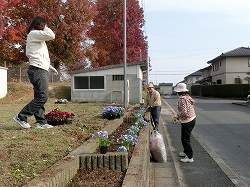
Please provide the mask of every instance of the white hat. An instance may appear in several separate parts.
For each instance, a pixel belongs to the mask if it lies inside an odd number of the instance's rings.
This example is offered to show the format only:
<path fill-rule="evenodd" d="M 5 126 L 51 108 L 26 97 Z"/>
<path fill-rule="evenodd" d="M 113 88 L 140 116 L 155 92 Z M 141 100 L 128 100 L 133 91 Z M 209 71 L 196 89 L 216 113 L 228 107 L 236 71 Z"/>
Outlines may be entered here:
<path fill-rule="evenodd" d="M 190 91 L 185 87 L 187 87 L 185 83 L 179 83 L 174 89 L 174 91 L 179 92 L 185 92 Z"/>
<path fill-rule="evenodd" d="M 149 83 L 147 87 L 150 88 L 150 87 L 154 87 L 153 83 Z"/>

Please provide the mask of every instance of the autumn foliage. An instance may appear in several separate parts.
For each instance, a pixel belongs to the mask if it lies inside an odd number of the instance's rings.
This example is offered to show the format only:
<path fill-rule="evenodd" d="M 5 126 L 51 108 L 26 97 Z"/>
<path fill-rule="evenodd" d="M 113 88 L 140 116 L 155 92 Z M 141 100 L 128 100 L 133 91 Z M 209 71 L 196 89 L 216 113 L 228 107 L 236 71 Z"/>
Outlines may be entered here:
<path fill-rule="evenodd" d="M 114 64 L 119 64 L 123 63 L 123 45 L 124 41 L 123 32 L 124 28 L 123 21 L 123 1 L 119 0 L 98 0 L 96 5 L 97 13 L 93 20 L 93 25 L 87 35 L 94 41 L 93 50 L 97 52 L 95 58 L 91 58 L 91 66 L 96 67 Z M 127 10 L 126 12 L 127 16 L 126 20 L 127 24 L 127 47 L 127 62 L 133 62 L 147 59 L 146 58 L 146 45 L 145 38 L 143 34 L 142 28 L 144 24 L 144 17 L 142 7 L 141 9 L 137 0 L 127 0 Z"/>
<path fill-rule="evenodd" d="M 27 35 L 26 29 L 36 14 L 44 17 L 48 20 L 48 26 L 56 33 L 56 39 L 48 42 L 47 43 L 49 50 L 52 64 L 58 69 L 59 65 L 62 64 L 72 70 L 80 69 L 88 67 L 94 67 L 105 66 L 111 64 L 119 64 L 123 63 L 123 1 L 119 0 L 80 0 L 82 1 L 73 0 L 1 0 L 0 5 L 0 10 L 2 15 L 0 19 L 0 65 L 5 61 L 14 65 L 29 61 L 25 54 L 26 39 Z M 142 28 L 144 24 L 144 17 L 142 8 L 140 8 L 138 0 L 127 0 L 127 62 L 133 62 L 146 59 L 146 43 Z"/>

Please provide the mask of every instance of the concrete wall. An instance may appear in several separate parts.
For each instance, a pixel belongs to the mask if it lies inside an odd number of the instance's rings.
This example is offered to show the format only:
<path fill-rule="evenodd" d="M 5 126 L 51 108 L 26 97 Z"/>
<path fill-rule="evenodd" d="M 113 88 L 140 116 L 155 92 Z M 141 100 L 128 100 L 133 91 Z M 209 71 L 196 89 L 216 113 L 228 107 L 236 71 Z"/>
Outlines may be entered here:
<path fill-rule="evenodd" d="M 0 92 L 0 98 L 2 98 L 6 96 L 7 94 L 7 71 L 8 69 L 4 67 L 0 67 L 0 89 L 1 87 Z"/>
<path fill-rule="evenodd" d="M 94 71 L 76 74 L 72 75 L 71 82 L 71 101 L 90 102 L 108 102 L 123 103 L 124 97 L 124 81 L 113 81 L 112 79 L 112 75 L 123 75 L 123 68 L 121 67 L 122 68 L 107 69 L 98 71 Z M 128 92 L 128 98 L 129 96 L 128 102 L 134 104 L 143 102 L 142 101 L 142 72 L 140 68 L 140 66 L 131 66 L 127 67 L 127 79 L 129 83 Z M 103 90 L 92 90 L 74 89 L 74 76 L 96 76 L 96 75 L 105 77 L 105 85 Z"/>

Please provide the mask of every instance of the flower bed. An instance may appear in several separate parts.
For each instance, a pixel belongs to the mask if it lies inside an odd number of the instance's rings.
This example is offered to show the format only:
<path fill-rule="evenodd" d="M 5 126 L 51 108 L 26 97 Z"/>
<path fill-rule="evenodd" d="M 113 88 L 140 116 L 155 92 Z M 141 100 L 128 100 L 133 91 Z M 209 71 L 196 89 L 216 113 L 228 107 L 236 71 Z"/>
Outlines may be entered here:
<path fill-rule="evenodd" d="M 112 134 L 111 140 L 108 136 L 108 132 L 106 131 L 99 131 L 92 135 L 93 138 L 97 139 L 98 143 L 99 143 L 99 147 L 109 147 L 115 138 L 116 142 L 120 145 L 117 150 L 118 151 L 127 152 L 130 148 L 131 146 L 135 146 L 138 141 L 138 134 L 141 128 L 147 126 L 147 122 L 145 121 L 143 115 L 144 117 L 145 109 L 143 108 L 139 108 L 138 110 L 134 110 L 130 111 L 130 115 L 134 117 L 134 123 L 129 125 L 131 126 L 130 127 L 122 131 L 119 137 L 115 137 Z M 116 112 L 117 113 L 123 113 L 124 115 L 124 108 L 120 107 L 112 107 L 110 106 L 104 109 L 103 110 L 102 115 L 106 115 L 112 111 L 112 113 Z"/>
<path fill-rule="evenodd" d="M 45 117 L 48 123 L 49 124 L 54 126 L 57 125 L 70 124 L 74 118 L 76 116 L 73 113 L 63 112 L 61 109 L 57 108 L 53 110 L 46 114 L 45 113 Z"/>
<path fill-rule="evenodd" d="M 125 111 L 125 108 L 117 106 L 109 106 L 105 108 L 102 111 L 102 117 L 110 120 L 114 119 L 119 118 L 124 115 Z"/>
<path fill-rule="evenodd" d="M 84 168 L 80 168 L 75 176 L 71 180 L 67 187 L 70 187 L 83 185 L 86 187 L 92 187 L 94 183 L 97 186 L 123 187 L 134 186 L 147 186 L 149 183 L 149 175 L 148 175 L 150 159 L 149 152 L 149 145 L 149 127 L 143 128 L 139 134 L 140 141 L 136 145 L 131 147 L 128 151 L 128 167 L 126 171 L 126 174 L 120 170 L 111 170 L 106 167 L 93 169 L 94 170 L 88 170 Z M 130 124 L 122 123 L 116 130 L 112 135 L 119 137 L 124 130 L 128 128 Z M 119 147 L 118 143 L 114 142 L 109 146 L 109 154 L 117 152 L 117 147 Z M 97 151 L 97 155 L 98 155 L 98 148 Z M 98 181 L 96 180 L 98 177 Z"/>

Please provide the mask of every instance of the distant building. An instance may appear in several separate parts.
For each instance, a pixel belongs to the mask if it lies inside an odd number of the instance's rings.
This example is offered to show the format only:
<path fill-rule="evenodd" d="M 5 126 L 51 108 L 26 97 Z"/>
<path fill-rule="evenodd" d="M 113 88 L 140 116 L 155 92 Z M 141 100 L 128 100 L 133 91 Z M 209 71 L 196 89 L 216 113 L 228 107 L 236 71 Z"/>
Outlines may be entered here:
<path fill-rule="evenodd" d="M 203 78 L 196 81 L 196 83 L 203 85 L 208 85 L 212 84 L 212 75 L 211 77 L 212 66 L 210 65 L 205 68 L 198 70 L 203 72 Z"/>
<path fill-rule="evenodd" d="M 196 84 L 196 80 L 197 81 L 201 79 L 203 79 L 203 71 L 199 70 L 189 75 L 184 78 L 185 80 L 186 85 L 187 83 L 187 89 L 190 90 L 192 85 Z"/>
<path fill-rule="evenodd" d="M 240 47 L 233 50 L 223 53 L 215 58 L 207 62 L 207 63 L 211 65 L 212 67 L 211 75 L 213 84 L 237 84 L 239 83 L 248 84 L 248 81 L 243 79 L 246 77 L 246 73 L 250 71 L 250 48 L 248 47 Z"/>
<path fill-rule="evenodd" d="M 173 83 L 159 83 L 159 90 L 160 94 L 165 95 L 172 95 L 172 91 Z"/>
<path fill-rule="evenodd" d="M 115 64 L 117 65 L 112 65 L 95 68 L 85 69 L 74 71 L 68 72 L 71 76 L 71 101 L 90 102 L 98 102 L 123 103 L 124 93 L 124 64 Z M 147 70 L 147 66 L 146 61 L 141 61 L 139 62 L 127 63 L 126 69 L 126 73 L 128 89 L 128 102 L 134 104 L 138 103 L 142 103 L 143 72 Z"/>

